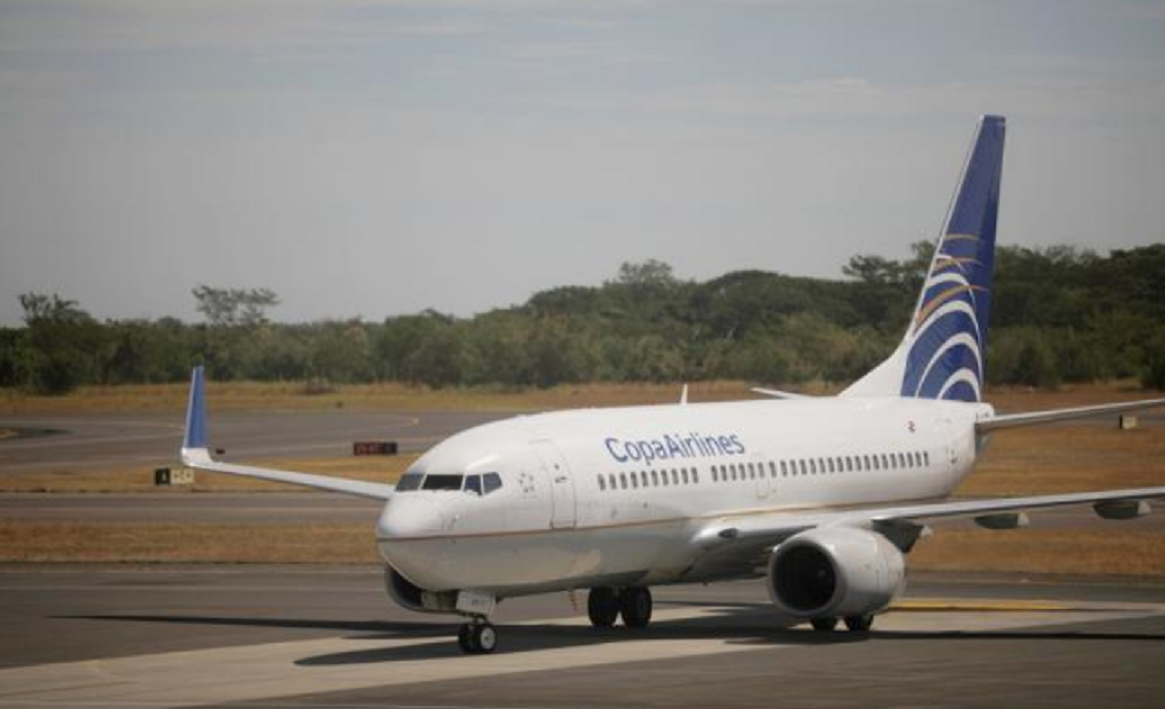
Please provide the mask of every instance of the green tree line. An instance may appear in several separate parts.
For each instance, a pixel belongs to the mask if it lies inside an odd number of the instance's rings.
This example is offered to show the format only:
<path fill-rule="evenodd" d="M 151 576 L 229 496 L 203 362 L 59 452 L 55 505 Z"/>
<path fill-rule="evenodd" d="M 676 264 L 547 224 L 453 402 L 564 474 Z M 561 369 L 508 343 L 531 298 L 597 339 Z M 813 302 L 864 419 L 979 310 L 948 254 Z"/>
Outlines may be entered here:
<path fill-rule="evenodd" d="M 266 313 L 279 299 L 268 289 L 219 289 L 201 285 L 192 292 L 204 321 L 193 325 L 173 318 L 97 321 L 75 302 L 54 295 L 23 294 L 24 325 L 0 330 L 0 386 L 54 395 L 84 384 L 159 383 L 185 380 L 192 364 L 203 363 L 215 380 L 298 380 L 343 383 L 399 381 L 439 387 L 457 385 L 546 386 L 583 381 L 692 381 L 727 378 L 779 385 L 853 380 L 878 363 L 896 346 L 912 310 L 933 246 L 919 242 L 910 258 L 898 260 L 866 255 L 852 257 L 841 280 L 803 278 L 756 270 L 737 271 L 703 282 L 679 279 L 667 264 L 657 261 L 623 265 L 614 278 L 597 287 L 566 286 L 539 292 L 523 304 L 462 319 L 429 310 L 370 323 L 359 319 L 298 323 L 271 323 Z M 1146 386 L 1165 389 L 1165 244 L 1101 254 L 1067 247 L 998 249 L 987 362 L 988 380 L 993 383 L 1054 387 L 1062 383 L 1138 376 Z"/>

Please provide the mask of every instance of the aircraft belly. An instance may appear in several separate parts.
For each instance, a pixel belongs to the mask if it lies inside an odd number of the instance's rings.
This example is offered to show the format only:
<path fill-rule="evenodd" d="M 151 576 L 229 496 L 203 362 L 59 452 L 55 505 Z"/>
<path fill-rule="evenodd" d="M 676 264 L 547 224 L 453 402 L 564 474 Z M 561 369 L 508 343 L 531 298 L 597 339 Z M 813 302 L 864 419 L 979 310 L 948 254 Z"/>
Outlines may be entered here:
<path fill-rule="evenodd" d="M 680 520 L 631 525 L 544 531 L 516 534 L 478 535 L 391 543 L 391 549 L 382 549 L 382 553 L 412 583 L 431 591 L 470 589 L 488 591 L 504 596 L 540 591 L 563 590 L 601 585 L 602 579 L 620 579 L 624 585 L 646 577 L 671 578 L 689 566 L 697 552 L 686 540 L 692 535 L 684 533 L 686 523 Z"/>

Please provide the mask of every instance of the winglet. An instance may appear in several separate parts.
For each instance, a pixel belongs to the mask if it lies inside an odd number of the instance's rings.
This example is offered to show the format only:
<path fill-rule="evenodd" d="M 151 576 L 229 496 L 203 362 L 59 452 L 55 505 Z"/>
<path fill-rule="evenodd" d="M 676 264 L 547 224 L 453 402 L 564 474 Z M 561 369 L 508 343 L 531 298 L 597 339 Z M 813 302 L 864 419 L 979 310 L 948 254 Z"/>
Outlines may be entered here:
<path fill-rule="evenodd" d="M 682 388 L 680 400 L 680 405 L 686 405 L 688 402 L 688 384 L 684 383 Z"/>
<path fill-rule="evenodd" d="M 206 416 L 204 394 L 203 367 L 198 366 L 193 369 L 185 425 L 185 434 L 182 446 L 184 450 L 206 449 L 207 445 L 206 424 Z"/>

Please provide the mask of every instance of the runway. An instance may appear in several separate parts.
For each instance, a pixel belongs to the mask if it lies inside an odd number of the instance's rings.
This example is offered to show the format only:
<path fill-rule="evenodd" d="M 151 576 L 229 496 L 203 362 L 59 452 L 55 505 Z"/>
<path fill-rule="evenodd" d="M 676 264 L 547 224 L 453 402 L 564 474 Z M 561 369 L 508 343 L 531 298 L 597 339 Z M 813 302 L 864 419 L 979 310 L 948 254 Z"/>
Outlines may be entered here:
<path fill-rule="evenodd" d="M 396 608 L 384 595 L 377 568 L 210 566 L 144 568 L 96 567 L 6 567 L 0 573 L 0 707 L 217 706 L 296 707 L 564 707 L 983 706 L 1160 706 L 1165 696 L 1158 670 L 1165 661 L 1165 584 L 1007 578 L 918 576 L 901 608 L 882 616 L 870 635 L 775 629 L 760 582 L 656 589 L 656 618 L 647 631 L 592 631 L 564 593 L 504 603 L 497 619 L 502 638 L 498 655 L 460 656 L 448 617 L 416 615 Z"/>
<path fill-rule="evenodd" d="M 512 412 L 471 411 L 381 412 L 342 410 L 312 411 L 228 411 L 214 413 L 210 426 L 214 447 L 225 449 L 231 461 L 264 458 L 339 457 L 351 455 L 351 442 L 358 440 L 396 440 L 404 452 L 422 452 L 446 437 L 473 426 L 516 415 Z M 176 414 L 138 414 L 0 415 L 0 428 L 52 433 L 0 440 L 0 473 L 164 465 L 173 463 L 182 437 L 182 415 Z M 1165 412 L 1148 411 L 1138 414 L 1142 427 L 1165 425 Z M 1059 425 L 1115 425 L 1116 416 L 1105 415 Z"/>
<path fill-rule="evenodd" d="M 197 493 L 179 489 L 153 493 L 0 493 L 0 518 L 7 521 L 208 524 L 288 524 L 297 523 L 364 524 L 373 525 L 383 505 L 377 501 L 318 492 L 287 492 Z M 1097 518 L 1089 505 L 1032 511 L 1030 515 L 1032 529 L 1102 529 L 1103 523 L 1120 532 L 1165 532 L 1165 514 L 1152 514 L 1138 519 L 1105 523 Z M 931 525 L 937 529 L 976 529 L 972 520 L 935 520 Z"/>
<path fill-rule="evenodd" d="M 339 457 L 351 455 L 351 442 L 359 440 L 391 440 L 399 443 L 403 452 L 423 451 L 457 431 L 514 414 L 493 412 L 406 412 L 312 411 L 215 412 L 210 431 L 216 448 L 223 448 L 232 459 L 319 457 Z M 0 473 L 100 468 L 113 466 L 138 467 L 173 463 L 181 441 L 183 421 L 180 414 L 106 414 L 76 415 L 0 416 L 0 428 L 49 433 L 0 441 Z"/>

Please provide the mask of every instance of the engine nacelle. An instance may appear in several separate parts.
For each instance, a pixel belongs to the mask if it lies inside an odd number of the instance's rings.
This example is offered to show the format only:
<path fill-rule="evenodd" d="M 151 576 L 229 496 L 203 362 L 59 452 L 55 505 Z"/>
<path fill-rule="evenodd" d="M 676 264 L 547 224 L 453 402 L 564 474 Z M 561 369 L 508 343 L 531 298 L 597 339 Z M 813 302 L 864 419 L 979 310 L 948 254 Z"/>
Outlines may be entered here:
<path fill-rule="evenodd" d="M 384 577 L 386 589 L 390 597 L 399 605 L 408 610 L 431 613 L 457 613 L 457 592 L 453 591 L 439 592 L 434 592 L 423 590 L 412 583 L 391 566 L 386 566 L 384 570 Z"/>
<path fill-rule="evenodd" d="M 797 534 L 775 548 L 769 562 L 768 587 L 770 598 L 781 611 L 796 618 L 845 617 L 872 614 L 886 609 L 906 587 L 904 557 L 897 547 L 880 534 L 853 528 L 819 528 Z"/>

